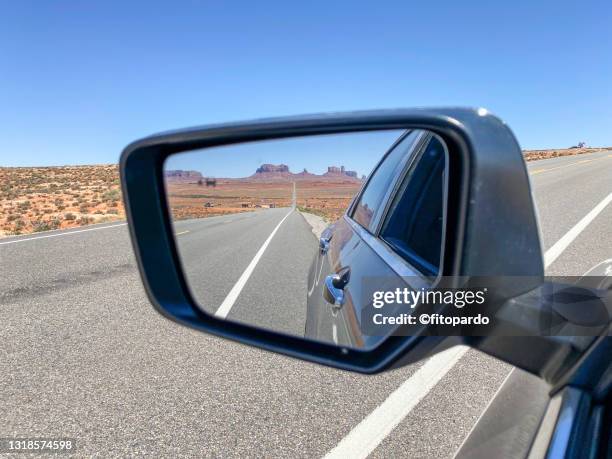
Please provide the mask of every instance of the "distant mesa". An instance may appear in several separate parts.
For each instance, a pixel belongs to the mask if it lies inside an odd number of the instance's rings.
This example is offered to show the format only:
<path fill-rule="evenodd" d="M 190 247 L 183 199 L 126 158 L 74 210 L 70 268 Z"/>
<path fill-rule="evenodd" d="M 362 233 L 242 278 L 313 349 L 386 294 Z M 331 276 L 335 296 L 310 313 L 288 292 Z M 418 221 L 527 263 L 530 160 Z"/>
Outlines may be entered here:
<path fill-rule="evenodd" d="M 165 179 L 169 181 L 189 183 L 196 183 L 202 186 L 216 186 L 219 179 L 223 183 L 228 180 L 247 180 L 251 179 L 262 180 L 305 180 L 309 179 L 346 180 L 352 181 L 353 180 L 361 181 L 356 171 L 346 170 L 344 166 L 329 166 L 326 172 L 320 175 L 309 172 L 305 167 L 301 172 L 292 173 L 287 164 L 263 164 L 258 167 L 253 175 L 240 179 L 235 179 L 225 178 L 217 179 L 203 176 L 201 172 L 193 170 L 166 170 L 164 173 Z"/>
<path fill-rule="evenodd" d="M 165 170 L 164 173 L 165 178 L 169 180 L 186 181 L 200 180 L 204 178 L 201 173 L 197 171 L 191 170 Z"/>
<path fill-rule="evenodd" d="M 257 171 L 250 178 L 263 179 L 290 179 L 295 180 L 304 179 L 327 178 L 345 178 L 359 180 L 358 176 L 356 171 L 346 170 L 344 166 L 329 166 L 327 172 L 321 175 L 311 173 L 305 168 L 300 172 L 296 173 L 292 173 L 287 165 L 283 164 L 276 165 L 272 164 L 264 164 L 255 170 Z"/>
<path fill-rule="evenodd" d="M 278 165 L 270 164 L 263 164 L 258 168 L 256 169 L 256 173 L 290 173 L 289 168 L 287 165 L 283 164 Z"/>
<path fill-rule="evenodd" d="M 336 167 L 338 166 L 329 166 L 327 172 L 322 175 L 327 176 L 331 176 L 335 177 L 340 176 L 344 176 L 353 178 L 357 179 L 357 173 L 356 171 L 346 170 L 344 166 Z"/>

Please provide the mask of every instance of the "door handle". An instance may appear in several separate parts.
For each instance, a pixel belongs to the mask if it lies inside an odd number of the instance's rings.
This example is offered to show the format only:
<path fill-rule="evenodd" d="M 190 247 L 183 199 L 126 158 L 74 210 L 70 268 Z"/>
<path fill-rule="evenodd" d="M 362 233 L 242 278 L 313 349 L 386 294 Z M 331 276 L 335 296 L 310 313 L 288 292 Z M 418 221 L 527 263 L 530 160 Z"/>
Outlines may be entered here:
<path fill-rule="evenodd" d="M 323 256 L 324 255 L 328 252 L 330 245 L 330 241 L 332 237 L 331 235 L 328 236 L 321 236 L 319 239 L 319 246 L 320 252 Z"/>
<path fill-rule="evenodd" d="M 345 301 L 345 294 L 344 290 L 350 279 L 350 267 L 345 267 L 338 271 L 337 273 L 326 276 L 325 283 L 323 290 L 323 295 L 326 301 L 337 308 L 341 308 Z"/>

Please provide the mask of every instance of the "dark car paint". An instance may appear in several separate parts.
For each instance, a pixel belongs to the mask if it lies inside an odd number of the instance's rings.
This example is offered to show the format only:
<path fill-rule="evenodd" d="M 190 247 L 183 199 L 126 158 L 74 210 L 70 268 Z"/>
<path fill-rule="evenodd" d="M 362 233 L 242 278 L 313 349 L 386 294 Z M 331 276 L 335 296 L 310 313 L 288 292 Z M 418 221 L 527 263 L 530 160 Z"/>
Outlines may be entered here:
<path fill-rule="evenodd" d="M 380 341 L 381 337 L 364 335 L 361 330 L 361 312 L 363 295 L 361 291 L 363 278 L 370 277 L 392 278 L 397 275 L 370 246 L 368 246 L 352 228 L 345 215 L 334 226 L 328 254 L 318 254 L 313 263 L 309 274 L 308 287 L 306 336 L 315 339 L 332 341 L 340 345 L 362 348 L 372 348 Z M 346 301 L 343 306 L 337 307 L 327 302 L 323 297 L 324 279 L 328 275 L 336 272 L 344 267 L 351 267 L 351 280 L 345 289 Z M 336 334 L 332 331 L 336 327 Z"/>
<path fill-rule="evenodd" d="M 371 298 L 364 289 L 364 282 L 368 279 L 386 283 L 379 290 L 392 291 L 396 287 L 410 286 L 409 277 L 403 277 L 390 266 L 373 247 L 366 242 L 362 235 L 373 238 L 351 218 L 356 203 L 369 185 L 369 180 L 357 194 L 348 207 L 343 217 L 326 229 L 322 236 L 329 238 L 329 250 L 325 253 L 318 251 L 309 270 L 305 336 L 317 340 L 332 342 L 338 345 L 362 348 L 374 348 L 385 337 L 380 334 L 368 334 L 360 322 L 363 309 L 372 307 Z M 383 211 L 373 223 L 379 226 L 391 201 L 395 198 L 395 194 L 407 171 L 413 167 L 413 160 L 419 156 L 432 138 L 431 134 L 426 132 L 412 131 L 401 136 L 381 159 L 371 174 L 370 178 L 395 148 L 403 149 L 404 156 L 390 181 L 390 187 L 382 203 Z M 343 268 L 350 268 L 351 278 L 345 289 L 346 303 L 339 308 L 325 300 L 323 292 L 326 277 L 337 272 Z M 388 333 L 393 333 L 393 328 L 388 326 Z"/>

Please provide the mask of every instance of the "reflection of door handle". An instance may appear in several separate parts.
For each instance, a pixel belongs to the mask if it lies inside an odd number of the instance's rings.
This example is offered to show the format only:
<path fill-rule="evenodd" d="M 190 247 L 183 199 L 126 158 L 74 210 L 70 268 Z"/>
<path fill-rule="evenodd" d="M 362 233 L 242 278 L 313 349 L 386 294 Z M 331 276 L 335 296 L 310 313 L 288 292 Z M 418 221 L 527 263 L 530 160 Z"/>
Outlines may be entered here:
<path fill-rule="evenodd" d="M 327 237 L 321 236 L 319 240 L 319 246 L 320 252 L 323 256 L 324 255 L 328 252 L 330 244 L 330 241 L 332 236 L 331 235 Z"/>
<path fill-rule="evenodd" d="M 339 308 L 342 307 L 345 301 L 345 296 L 344 289 L 350 279 L 350 267 L 346 267 L 341 269 L 338 273 L 326 276 L 325 285 L 323 289 L 323 295 L 326 301 Z"/>

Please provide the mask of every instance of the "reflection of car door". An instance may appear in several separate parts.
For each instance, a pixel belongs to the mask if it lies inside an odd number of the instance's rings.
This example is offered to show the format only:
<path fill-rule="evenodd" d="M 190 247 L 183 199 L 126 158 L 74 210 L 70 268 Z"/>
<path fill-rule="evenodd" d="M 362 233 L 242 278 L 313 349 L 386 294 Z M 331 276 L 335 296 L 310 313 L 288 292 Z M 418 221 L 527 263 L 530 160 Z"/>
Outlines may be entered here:
<path fill-rule="evenodd" d="M 359 308 L 352 304 L 359 298 L 358 293 L 359 278 L 370 270 L 384 276 L 391 274 L 387 265 L 363 241 L 360 230 L 374 231 L 383 215 L 385 204 L 391 195 L 397 181 L 415 150 L 424 142 L 425 134 L 419 130 L 406 133 L 389 151 L 377 166 L 360 194 L 347 214 L 322 234 L 319 252 L 312 266 L 309 277 L 308 306 L 306 336 L 342 344 L 361 347 L 365 344 L 359 329 Z M 344 302 L 340 308 L 324 299 L 325 280 L 330 274 L 339 272 L 346 267 L 351 280 L 345 289 Z"/>
<path fill-rule="evenodd" d="M 445 187 L 444 170 L 446 153 L 442 141 L 428 133 L 411 156 L 411 160 L 401 172 L 393 187 L 393 191 L 387 195 L 383 204 L 384 210 L 374 228 L 366 228 L 360 225 L 356 219 L 349 221 L 363 241 L 352 254 L 351 271 L 355 273 L 357 282 L 347 284 L 348 293 L 353 299 L 354 314 L 359 320 L 359 326 L 353 329 L 360 334 L 358 341 L 365 347 L 373 347 L 386 335 L 394 331 L 394 325 L 382 326 L 372 323 L 373 314 L 383 312 L 387 316 L 406 311 L 401 304 L 387 305 L 384 311 L 373 309 L 373 292 L 391 292 L 404 287 L 415 290 L 428 287 L 438 273 L 441 262 Z"/>
<path fill-rule="evenodd" d="M 402 161 L 396 165 L 393 173 L 376 199 L 370 190 L 371 186 L 377 187 L 382 177 L 377 175 L 382 168 L 377 169 L 359 197 L 346 215 L 322 235 L 321 249 L 316 261 L 316 276 L 311 276 L 312 281 L 309 302 L 309 315 L 313 317 L 306 335 L 356 347 L 372 347 L 380 340 L 385 329 L 362 323 L 362 310 L 372 307 L 372 290 L 392 291 L 399 287 L 418 289 L 427 286 L 431 278 L 436 276 L 441 262 L 443 225 L 445 152 L 443 144 L 434 136 L 426 135 L 412 142 L 409 151 L 404 150 Z M 349 272 L 348 280 L 342 290 L 343 304 L 337 305 L 323 299 L 326 279 L 332 273 L 341 274 Z M 394 159 L 389 155 L 385 161 Z"/>

